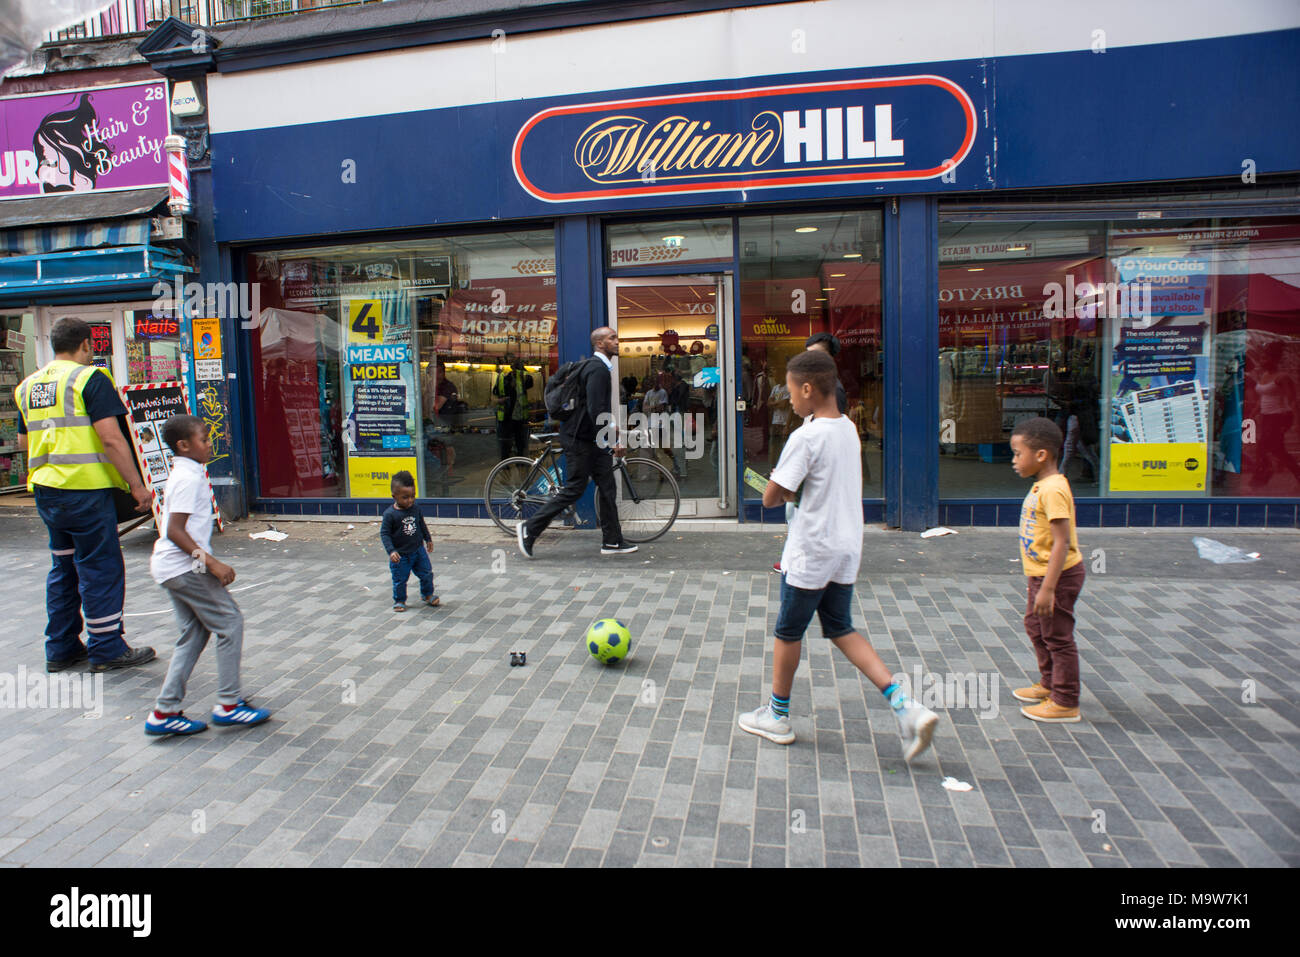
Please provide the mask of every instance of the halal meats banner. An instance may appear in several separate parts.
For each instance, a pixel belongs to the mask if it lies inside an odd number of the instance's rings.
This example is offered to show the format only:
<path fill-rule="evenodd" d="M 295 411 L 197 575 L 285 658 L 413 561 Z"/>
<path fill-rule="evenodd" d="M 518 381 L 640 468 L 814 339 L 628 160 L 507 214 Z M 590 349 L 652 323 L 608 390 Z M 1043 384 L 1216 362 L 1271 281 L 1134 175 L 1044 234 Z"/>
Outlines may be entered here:
<path fill-rule="evenodd" d="M 901 76 L 708 91 L 554 107 L 536 113 L 520 128 L 512 150 L 513 170 L 520 185 L 533 196 L 550 203 L 742 189 L 935 179 L 955 168 L 970 153 L 978 128 L 972 99 L 956 82 L 934 75 Z"/>
<path fill-rule="evenodd" d="M 0 99 L 0 200 L 54 193 L 111 190 L 168 185 L 164 140 L 169 132 L 168 104 L 165 81 L 161 81 L 38 94 Z"/>

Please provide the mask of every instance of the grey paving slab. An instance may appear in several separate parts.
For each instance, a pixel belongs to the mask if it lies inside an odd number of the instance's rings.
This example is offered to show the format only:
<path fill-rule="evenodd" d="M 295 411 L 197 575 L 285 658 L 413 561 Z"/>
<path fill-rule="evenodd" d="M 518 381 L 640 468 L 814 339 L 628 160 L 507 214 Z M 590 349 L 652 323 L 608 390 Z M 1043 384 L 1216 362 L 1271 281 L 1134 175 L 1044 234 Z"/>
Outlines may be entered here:
<path fill-rule="evenodd" d="M 1024 719 L 1009 691 L 1034 677 L 1034 657 L 1020 627 L 1023 581 L 1010 571 L 1015 535 L 963 529 L 960 542 L 881 534 L 855 589 L 855 621 L 898 673 L 970 682 L 971 698 L 936 702 L 942 720 L 933 750 L 909 768 L 884 699 L 811 627 L 792 697 L 797 743 L 786 749 L 738 731 L 736 717 L 766 699 L 780 580 L 767 569 L 779 543 L 769 536 L 690 537 L 651 545 L 623 564 L 599 563 L 584 532 L 547 536 L 531 564 L 507 549 L 504 573 L 492 554 L 506 539 L 439 543 L 437 573 L 445 607 L 391 614 L 382 567 L 353 543 L 308 539 L 285 551 L 229 535 L 216 541 L 240 574 L 234 594 L 246 613 L 245 691 L 276 713 L 266 726 L 165 741 L 146 740 L 140 728 L 176 640 L 167 600 L 147 577 L 148 535 L 126 538 L 128 640 L 158 648 L 158 664 L 103 676 L 101 717 L 59 707 L 0 707 L 0 866 L 476 866 L 657 867 L 1293 866 L 1300 861 L 1299 586 L 1263 562 L 1210 577 L 1169 566 L 1182 538 L 1124 538 L 1123 560 L 1146 568 L 1090 576 L 1078 609 L 1084 720 L 1075 726 L 1040 726 Z M 31 521 L 0 516 L 0 601 L 12 614 L 0 640 L 0 676 L 42 675 L 44 555 L 30 548 Z M 609 669 L 589 659 L 579 639 L 591 619 L 613 616 L 630 623 L 635 637 L 630 659 Z M 196 667 L 185 706 L 194 715 L 211 708 L 217 677 L 208 655 Z M 923 551 L 925 576 L 901 574 L 895 556 Z M 1300 558 L 1300 535 L 1258 549 Z M 998 562 L 972 562 L 961 550 L 998 554 Z M 512 650 L 528 650 L 528 666 L 509 668 Z M 948 776 L 971 784 L 969 792 L 944 788 Z M 1155 582 L 1150 567 L 1173 572 Z"/>

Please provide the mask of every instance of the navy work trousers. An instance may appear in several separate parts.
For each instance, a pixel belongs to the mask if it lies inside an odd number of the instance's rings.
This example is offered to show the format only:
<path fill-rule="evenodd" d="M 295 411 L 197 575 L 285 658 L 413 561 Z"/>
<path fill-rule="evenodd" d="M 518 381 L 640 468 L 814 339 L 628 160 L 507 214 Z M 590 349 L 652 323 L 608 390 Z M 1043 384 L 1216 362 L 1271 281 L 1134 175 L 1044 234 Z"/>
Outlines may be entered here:
<path fill-rule="evenodd" d="M 61 661 L 79 656 L 82 651 L 81 632 L 84 624 L 87 634 L 86 649 L 92 664 L 105 663 L 126 654 L 129 649 L 124 639 L 123 616 L 125 585 L 125 565 L 117 533 L 116 509 L 110 489 L 72 490 L 35 486 L 35 500 L 39 514 L 47 526 L 53 563 L 47 579 L 46 660 Z"/>

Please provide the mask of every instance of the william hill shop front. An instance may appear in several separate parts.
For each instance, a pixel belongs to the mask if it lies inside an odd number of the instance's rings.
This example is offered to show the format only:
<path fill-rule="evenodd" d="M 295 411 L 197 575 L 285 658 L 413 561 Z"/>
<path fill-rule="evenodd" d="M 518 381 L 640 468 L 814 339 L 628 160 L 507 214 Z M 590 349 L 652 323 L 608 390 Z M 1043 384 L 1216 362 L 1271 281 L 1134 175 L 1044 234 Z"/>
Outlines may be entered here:
<path fill-rule="evenodd" d="M 838 337 L 838 372 L 862 443 L 864 516 L 897 527 L 1015 523 L 1026 486 L 1010 471 L 1008 437 L 1019 419 L 1044 414 L 1067 436 L 1061 462 L 1077 493 L 1081 525 L 1295 525 L 1300 492 L 1300 129 L 1275 118 L 1300 114 L 1300 11 L 1285 3 L 1206 13 L 1191 25 L 1173 2 L 1075 11 L 1016 7 L 1016 31 L 989 30 L 1010 15 L 997 0 L 951 7 L 941 37 L 914 4 L 841 1 L 734 6 L 707 2 L 534 5 L 527 16 L 503 10 L 375 30 L 377 11 L 399 2 L 331 13 L 327 45 L 304 14 L 300 43 L 255 23 L 216 37 L 209 75 L 216 235 L 230 279 L 255 284 L 262 310 L 238 344 L 238 412 L 256 447 L 244 477 L 256 508 L 295 514 L 374 514 L 385 506 L 391 472 L 406 467 L 435 513 L 482 518 L 482 481 L 524 428 L 544 429 L 543 385 L 561 363 L 588 354 L 590 330 L 609 323 L 621 336 L 615 377 L 626 412 L 665 410 L 685 415 L 679 450 L 652 450 L 682 472 L 683 515 L 777 522 L 740 478 L 747 467 L 768 474 L 795 426 L 784 385 L 786 363 L 818 331 Z"/>

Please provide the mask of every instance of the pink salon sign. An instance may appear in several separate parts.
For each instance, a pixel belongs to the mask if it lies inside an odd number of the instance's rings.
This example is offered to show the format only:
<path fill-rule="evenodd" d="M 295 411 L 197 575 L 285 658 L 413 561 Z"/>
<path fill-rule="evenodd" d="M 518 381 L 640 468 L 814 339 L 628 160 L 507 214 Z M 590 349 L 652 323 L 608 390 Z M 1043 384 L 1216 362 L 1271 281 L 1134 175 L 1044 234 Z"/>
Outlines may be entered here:
<path fill-rule="evenodd" d="M 0 99 L 0 200 L 53 193 L 99 191 L 167 185 L 168 179 L 164 140 L 169 132 L 168 102 L 165 81 L 161 81 L 46 93 Z"/>

